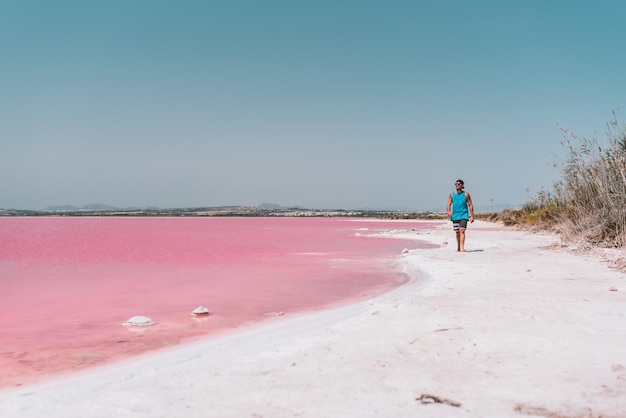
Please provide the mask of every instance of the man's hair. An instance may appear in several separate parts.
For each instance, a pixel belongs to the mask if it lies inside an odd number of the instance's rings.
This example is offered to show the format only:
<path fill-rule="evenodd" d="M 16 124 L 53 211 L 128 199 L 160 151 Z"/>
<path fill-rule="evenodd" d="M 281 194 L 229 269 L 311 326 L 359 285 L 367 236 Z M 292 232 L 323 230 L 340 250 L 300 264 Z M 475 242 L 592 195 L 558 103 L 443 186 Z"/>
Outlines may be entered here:
<path fill-rule="evenodd" d="M 461 183 L 463 186 L 464 184 L 463 180 L 459 179 L 455 181 L 457 182 L 455 183 Z"/>

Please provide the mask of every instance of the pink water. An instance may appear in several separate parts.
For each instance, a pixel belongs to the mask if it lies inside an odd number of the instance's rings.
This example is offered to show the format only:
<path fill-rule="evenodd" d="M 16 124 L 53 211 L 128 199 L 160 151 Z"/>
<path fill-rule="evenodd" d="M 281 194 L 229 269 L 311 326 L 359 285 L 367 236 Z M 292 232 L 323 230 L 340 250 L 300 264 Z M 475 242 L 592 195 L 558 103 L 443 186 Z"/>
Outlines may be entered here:
<path fill-rule="evenodd" d="M 287 315 L 369 297 L 398 285 L 402 280 L 392 266 L 393 259 L 406 247 L 416 248 L 417 242 L 370 236 L 382 229 L 407 229 L 424 227 L 424 223 L 326 218 L 65 218 L 20 218 L 0 217 L 0 387 L 29 384 L 58 373 L 76 370 L 244 326 L 273 318 L 269 313 L 283 312 Z M 135 315 L 148 316 L 158 323 L 137 333 L 121 325 Z M 211 315 L 200 320 L 189 315 L 199 304 L 208 307 Z"/>

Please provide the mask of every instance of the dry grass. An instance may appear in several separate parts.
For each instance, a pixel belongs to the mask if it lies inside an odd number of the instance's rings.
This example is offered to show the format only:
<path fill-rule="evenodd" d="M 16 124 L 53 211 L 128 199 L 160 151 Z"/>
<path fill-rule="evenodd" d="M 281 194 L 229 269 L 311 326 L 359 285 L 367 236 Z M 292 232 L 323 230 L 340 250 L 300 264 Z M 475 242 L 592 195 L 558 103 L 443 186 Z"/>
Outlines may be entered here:
<path fill-rule="evenodd" d="M 562 179 L 555 184 L 552 191 L 542 190 L 535 199 L 516 211 L 505 211 L 496 218 L 508 225 L 555 230 L 560 233 L 564 241 L 583 241 L 594 246 L 607 247 L 623 247 L 626 243 L 626 128 L 619 126 L 615 118 L 608 126 L 606 144 L 600 145 L 596 139 L 592 140 L 580 138 L 562 127 L 564 138 L 563 145 L 567 148 L 569 155 L 562 167 Z"/>

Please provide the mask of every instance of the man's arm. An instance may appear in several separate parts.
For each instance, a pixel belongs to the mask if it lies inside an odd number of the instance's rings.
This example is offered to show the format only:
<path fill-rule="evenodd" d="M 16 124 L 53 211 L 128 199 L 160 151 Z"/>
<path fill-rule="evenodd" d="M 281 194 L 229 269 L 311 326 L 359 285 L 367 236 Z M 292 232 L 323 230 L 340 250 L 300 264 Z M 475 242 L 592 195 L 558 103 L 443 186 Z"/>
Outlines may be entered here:
<path fill-rule="evenodd" d="M 452 216 L 451 208 L 452 204 L 452 194 L 450 194 L 448 200 L 446 208 L 449 220 Z"/>
<path fill-rule="evenodd" d="M 474 221 L 474 209 L 470 194 L 468 193 L 470 192 L 466 192 L 466 198 L 470 215 L 470 223 L 473 223 Z"/>

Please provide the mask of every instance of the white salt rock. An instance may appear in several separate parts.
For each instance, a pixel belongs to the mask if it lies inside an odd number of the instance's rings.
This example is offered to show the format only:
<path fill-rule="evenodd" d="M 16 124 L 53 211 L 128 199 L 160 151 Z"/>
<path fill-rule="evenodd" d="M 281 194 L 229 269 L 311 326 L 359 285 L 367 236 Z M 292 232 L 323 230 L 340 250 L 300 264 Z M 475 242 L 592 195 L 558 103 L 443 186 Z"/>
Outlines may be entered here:
<path fill-rule="evenodd" d="M 125 322 L 123 324 L 124 326 L 131 327 L 136 327 L 134 326 L 141 327 L 150 326 L 155 324 L 157 323 L 150 318 L 145 316 L 134 316 L 129 319 Z"/>
<path fill-rule="evenodd" d="M 200 306 L 198 307 L 192 311 L 191 315 L 195 316 L 202 315 L 209 315 L 209 309 L 203 306 Z"/>

